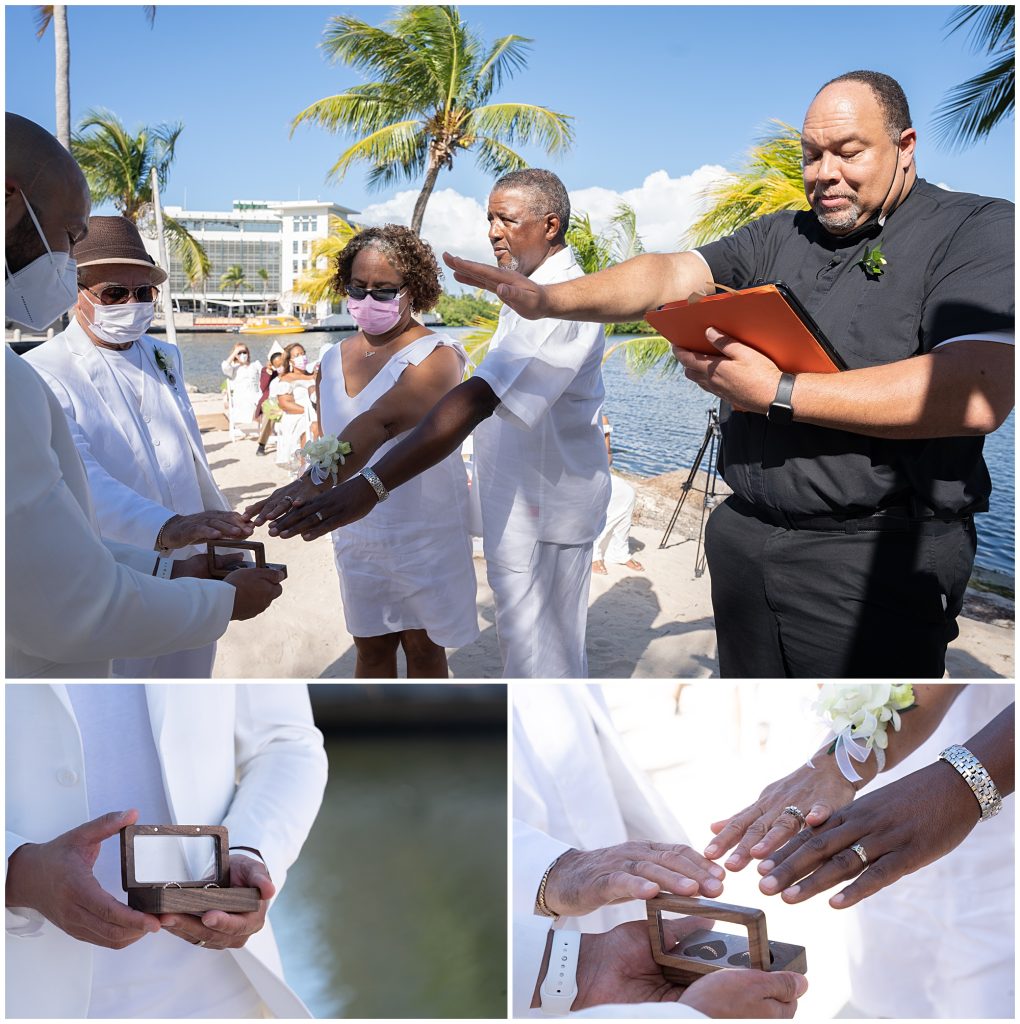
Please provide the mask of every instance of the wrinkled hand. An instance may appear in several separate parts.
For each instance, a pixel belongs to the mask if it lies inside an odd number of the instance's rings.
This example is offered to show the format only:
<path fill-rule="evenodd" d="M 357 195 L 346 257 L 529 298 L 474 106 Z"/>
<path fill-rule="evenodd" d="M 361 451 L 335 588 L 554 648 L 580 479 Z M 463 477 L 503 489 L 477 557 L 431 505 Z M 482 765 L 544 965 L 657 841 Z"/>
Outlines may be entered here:
<path fill-rule="evenodd" d="M 192 578 L 208 579 L 213 578 L 209 572 L 207 554 L 198 554 L 185 559 L 175 560 L 172 570 L 171 578 L 176 579 L 185 577 Z M 224 555 L 216 554 L 215 559 L 217 567 L 225 573 L 244 565 L 244 559 L 239 554 Z"/>
<path fill-rule="evenodd" d="M 185 516 L 179 515 L 172 518 L 163 530 L 162 541 L 166 548 L 175 549 L 218 539 L 245 539 L 253 533 L 253 527 L 237 512 L 222 510 L 209 510 Z"/>
<path fill-rule="evenodd" d="M 688 846 L 638 841 L 632 841 L 592 851 L 570 850 L 561 857 L 549 873 L 544 894 L 546 904 L 551 911 L 562 916 L 581 916 L 609 904 L 635 899 L 649 900 L 663 890 L 678 895 L 717 898 L 722 892 L 723 869 L 707 860 Z"/>
<path fill-rule="evenodd" d="M 782 373 L 772 361 L 749 346 L 712 328 L 707 328 L 705 338 L 719 350 L 719 356 L 713 356 L 673 346 L 674 357 L 684 368 L 685 376 L 704 390 L 725 400 L 741 411 L 765 414 L 774 399 Z"/>
<path fill-rule="evenodd" d="M 105 814 L 42 844 L 24 844 L 9 857 L 6 881 L 6 906 L 33 908 L 67 934 L 78 940 L 113 949 L 121 949 L 160 929 L 159 917 L 137 911 L 120 902 L 102 888 L 92 874 L 102 841 L 117 835 L 120 829 L 137 821 L 138 810 Z"/>
<path fill-rule="evenodd" d="M 356 476 L 293 509 L 274 522 L 269 529 L 270 535 L 288 538 L 300 534 L 305 541 L 313 540 L 347 524 L 357 521 L 372 511 L 378 501 L 376 493 L 368 482 L 360 476 Z"/>
<path fill-rule="evenodd" d="M 966 783 L 950 765 L 939 761 L 862 797 L 849 806 L 835 812 L 823 826 L 802 832 L 757 869 L 766 876 L 759 884 L 760 891 L 769 896 L 782 891 L 784 903 L 799 903 L 851 877 L 856 880 L 828 901 L 834 909 L 850 907 L 906 875 L 942 857 L 962 842 L 978 822 L 981 813 L 977 802 Z M 851 846 L 860 843 L 870 861 L 866 868 Z"/>
<path fill-rule="evenodd" d="M 279 488 L 266 498 L 247 507 L 243 514 L 244 519 L 258 527 L 268 521 L 272 521 L 289 512 L 292 507 L 298 507 L 329 489 L 328 482 L 318 486 L 312 483 L 310 474 L 306 473 L 297 480 Z"/>
<path fill-rule="evenodd" d="M 259 861 L 243 855 L 231 854 L 230 859 L 230 887 L 254 887 L 260 890 L 259 910 L 246 913 L 230 913 L 220 910 L 210 910 L 201 916 L 182 914 L 160 914 L 161 926 L 172 934 L 193 944 L 204 942 L 207 949 L 239 948 L 245 945 L 249 937 L 264 926 L 269 901 L 276 891 L 266 867 Z"/>
<path fill-rule="evenodd" d="M 710 827 L 716 838 L 705 848 L 705 856 L 716 859 L 735 845 L 733 853 L 724 864 L 728 870 L 742 870 L 752 857 L 760 859 L 774 852 L 801 830 L 802 824 L 793 814 L 783 812 L 786 806 L 796 806 L 805 813 L 807 826 L 816 826 L 826 821 L 835 810 L 852 802 L 856 792 L 854 786 L 841 775 L 834 758 L 822 752 L 812 758 L 813 768 L 803 765 L 784 778 L 767 785 L 757 800 L 732 817 L 712 823 Z"/>
<path fill-rule="evenodd" d="M 577 970 L 578 994 L 572 1006 L 573 1011 L 608 1004 L 651 1002 L 682 1002 L 712 1017 L 749 1018 L 791 1018 L 796 1010 L 797 998 L 807 990 L 807 981 L 803 976 L 787 972 L 763 972 L 747 969 L 729 969 L 718 971 L 695 982 L 685 990 L 666 980 L 652 957 L 647 924 L 639 921 L 621 925 L 604 934 L 586 934 L 582 937 Z M 711 926 L 712 922 L 696 917 L 663 919 L 665 937 L 678 945 L 690 933 Z"/>
<path fill-rule="evenodd" d="M 507 305 L 524 318 L 534 320 L 550 315 L 544 287 L 535 283 L 523 274 L 496 266 L 463 259 L 444 252 L 443 260 L 454 272 L 455 279 L 459 282 L 493 292 Z"/>
<path fill-rule="evenodd" d="M 254 617 L 266 610 L 271 603 L 283 593 L 281 583 L 285 575 L 278 570 L 267 568 L 241 568 L 233 571 L 224 578 L 224 582 L 231 584 L 236 590 L 231 620 L 242 620 Z"/>

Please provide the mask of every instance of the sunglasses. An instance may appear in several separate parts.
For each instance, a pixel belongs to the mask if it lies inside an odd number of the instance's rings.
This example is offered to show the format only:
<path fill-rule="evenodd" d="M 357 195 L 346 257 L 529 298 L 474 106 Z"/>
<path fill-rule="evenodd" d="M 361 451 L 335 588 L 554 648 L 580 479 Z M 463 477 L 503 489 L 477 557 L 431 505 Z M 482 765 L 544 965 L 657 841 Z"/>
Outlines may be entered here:
<path fill-rule="evenodd" d="M 137 302 L 153 302 L 158 292 L 158 288 L 150 284 L 130 288 L 126 286 L 111 283 L 102 286 L 98 292 L 87 286 L 79 285 L 79 287 L 90 293 L 104 305 L 123 304 L 133 295 Z"/>
<path fill-rule="evenodd" d="M 402 293 L 403 286 L 396 288 L 390 288 L 366 289 L 352 284 L 346 286 L 346 290 L 349 297 L 358 300 L 364 299 L 366 296 L 370 296 L 377 301 L 390 301 Z"/>

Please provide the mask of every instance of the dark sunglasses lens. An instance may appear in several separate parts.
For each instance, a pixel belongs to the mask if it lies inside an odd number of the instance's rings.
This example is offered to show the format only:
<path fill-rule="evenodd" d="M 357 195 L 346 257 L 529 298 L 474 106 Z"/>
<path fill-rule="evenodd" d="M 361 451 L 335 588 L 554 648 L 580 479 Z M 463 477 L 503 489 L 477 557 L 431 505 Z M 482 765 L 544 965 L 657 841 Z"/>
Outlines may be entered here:
<path fill-rule="evenodd" d="M 103 289 L 100 294 L 100 298 L 103 304 L 117 304 L 123 302 L 130 294 L 130 290 L 121 286 L 112 286 Z"/>
<path fill-rule="evenodd" d="M 142 286 L 136 289 L 135 290 L 135 297 L 140 302 L 149 302 L 154 300 L 157 290 L 155 286 L 148 285 L 150 286 Z"/>
<path fill-rule="evenodd" d="M 399 289 L 376 289 L 371 292 L 372 297 L 378 301 L 390 301 L 397 296 Z"/>
<path fill-rule="evenodd" d="M 358 286 L 350 285 L 346 289 L 349 297 L 358 300 L 364 299 L 368 293 L 365 289 Z"/>

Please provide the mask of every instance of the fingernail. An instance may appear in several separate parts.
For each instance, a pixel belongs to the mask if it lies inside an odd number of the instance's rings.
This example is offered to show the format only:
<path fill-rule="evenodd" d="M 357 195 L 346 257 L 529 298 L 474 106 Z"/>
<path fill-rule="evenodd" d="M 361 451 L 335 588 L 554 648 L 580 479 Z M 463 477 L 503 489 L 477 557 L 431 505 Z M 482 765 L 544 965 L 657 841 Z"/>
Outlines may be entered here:
<path fill-rule="evenodd" d="M 725 878 L 726 873 L 723 867 L 714 864 L 709 868 L 709 872 L 716 878 L 721 879 Z"/>
<path fill-rule="evenodd" d="M 799 885 L 795 885 L 790 887 L 783 891 L 783 897 L 793 898 L 800 894 L 801 889 Z"/>
<path fill-rule="evenodd" d="M 757 852 L 762 852 L 765 848 L 763 843 L 759 843 L 752 847 L 750 852 L 753 854 Z"/>
<path fill-rule="evenodd" d="M 770 859 L 766 859 L 761 862 L 758 867 L 759 872 L 763 874 L 768 874 L 775 866 L 774 862 Z"/>
<path fill-rule="evenodd" d="M 759 887 L 761 891 L 766 893 L 771 894 L 777 891 L 779 887 L 778 881 L 774 876 L 769 875 L 760 882 Z"/>
<path fill-rule="evenodd" d="M 722 886 L 720 882 L 713 878 L 705 881 L 702 886 L 703 890 L 709 893 L 717 893 L 722 890 Z"/>
<path fill-rule="evenodd" d="M 736 855 L 732 855 L 725 863 L 727 868 L 735 869 L 739 869 L 741 865 L 740 858 Z"/>
<path fill-rule="evenodd" d="M 846 902 L 846 896 L 842 893 L 838 893 L 829 900 L 831 906 L 836 907 L 843 906 Z"/>
<path fill-rule="evenodd" d="M 711 858 L 717 853 L 718 848 L 715 844 L 711 844 L 705 848 L 704 852 L 704 856 Z"/>

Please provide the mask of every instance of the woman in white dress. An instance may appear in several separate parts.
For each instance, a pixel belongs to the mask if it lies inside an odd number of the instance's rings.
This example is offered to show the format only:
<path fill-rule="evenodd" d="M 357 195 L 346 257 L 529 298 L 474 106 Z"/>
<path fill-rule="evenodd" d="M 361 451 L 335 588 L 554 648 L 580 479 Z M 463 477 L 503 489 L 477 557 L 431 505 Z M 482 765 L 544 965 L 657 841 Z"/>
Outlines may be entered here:
<path fill-rule="evenodd" d="M 235 410 L 235 419 L 242 422 L 253 421 L 256 417 L 256 411 L 261 398 L 260 375 L 262 364 L 258 360 L 252 361 L 250 349 L 245 342 L 237 342 L 229 356 L 221 364 L 222 371 L 229 382 L 230 398 Z"/>
<path fill-rule="evenodd" d="M 295 454 L 308 439 L 313 415 L 309 393 L 314 384 L 314 377 L 305 371 L 307 357 L 303 347 L 299 342 L 286 346 L 281 374 L 269 384 L 269 399 L 275 399 L 283 415 L 277 429 L 278 436 L 275 460 L 277 464 L 297 468 L 300 464 Z"/>
<path fill-rule="evenodd" d="M 357 648 L 356 677 L 395 677 L 398 647 L 405 651 L 408 677 L 448 677 L 446 648 L 463 646 L 477 638 L 476 583 L 468 524 L 468 486 L 462 459 L 457 452 L 391 494 L 364 519 L 332 534 L 346 622 Z M 323 438 L 332 435 L 353 446 L 335 482 L 350 478 L 402 439 L 463 376 L 467 356 L 458 341 L 425 328 L 412 314 L 432 309 L 440 293 L 440 272 L 431 248 L 406 227 L 389 225 L 366 229 L 355 236 L 338 258 L 334 288 L 349 297 L 348 308 L 361 330 L 334 346 L 321 360 L 317 376 L 318 414 Z M 246 517 L 260 526 L 335 484 L 331 478 L 316 486 L 308 474 L 246 510 Z"/>

